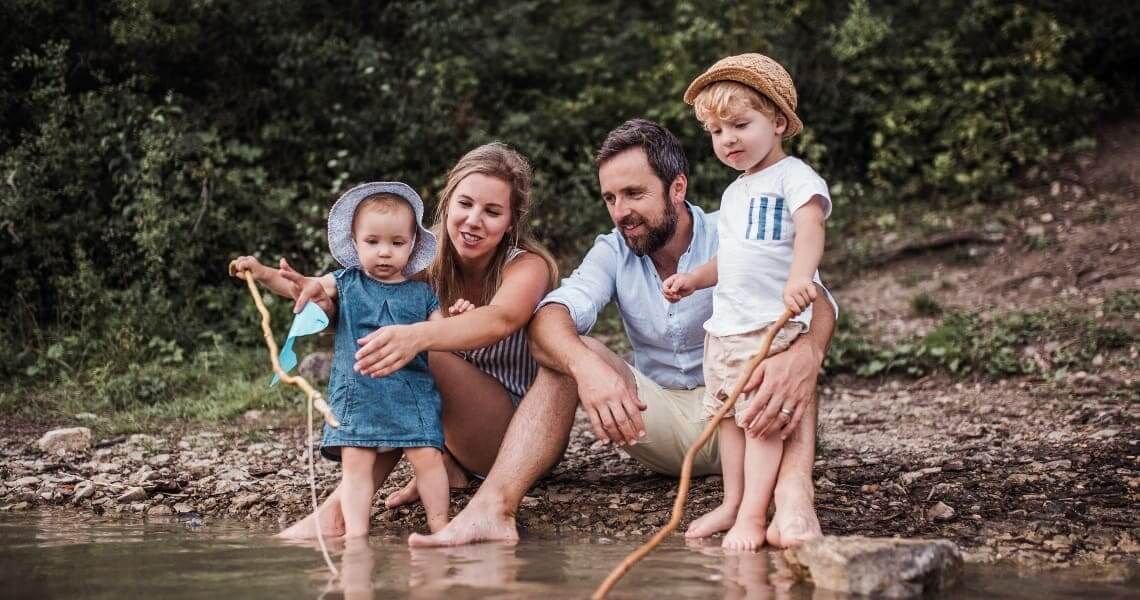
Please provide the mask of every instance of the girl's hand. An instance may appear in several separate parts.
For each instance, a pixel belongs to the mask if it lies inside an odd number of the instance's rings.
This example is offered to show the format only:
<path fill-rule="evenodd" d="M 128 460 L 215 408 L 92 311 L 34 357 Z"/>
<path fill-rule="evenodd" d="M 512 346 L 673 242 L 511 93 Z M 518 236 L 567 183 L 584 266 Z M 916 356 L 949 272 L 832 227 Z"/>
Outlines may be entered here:
<path fill-rule="evenodd" d="M 816 299 L 817 295 L 816 287 L 810 278 L 801 278 L 803 279 L 790 278 L 787 283 L 784 290 L 783 297 L 786 307 L 797 314 L 802 313 Z"/>
<path fill-rule="evenodd" d="M 378 329 L 356 342 L 361 346 L 355 355 L 356 361 L 353 368 L 356 372 L 377 378 L 386 376 L 403 367 L 418 354 L 426 349 L 419 337 L 417 328 L 413 325 L 390 325 Z"/>
<path fill-rule="evenodd" d="M 447 310 L 451 316 L 455 316 L 476 308 L 475 305 L 471 302 L 464 299 L 460 298 Z"/>
<path fill-rule="evenodd" d="M 257 281 L 264 267 L 255 257 L 249 256 L 241 256 L 231 261 L 229 269 L 231 276 L 244 281 L 245 277 L 243 272 L 247 271 L 251 272 Z"/>
<path fill-rule="evenodd" d="M 683 298 L 692 294 L 696 288 L 693 276 L 689 273 L 676 273 L 665 280 L 662 285 L 662 290 L 665 298 L 670 302 L 676 302 Z"/>
<path fill-rule="evenodd" d="M 296 271 L 282 257 L 279 264 L 279 274 L 292 285 L 291 294 L 295 300 L 293 310 L 294 314 L 300 313 L 307 302 L 311 300 L 329 315 L 335 314 L 336 307 L 334 302 L 327 294 L 317 278 L 304 276 Z"/>

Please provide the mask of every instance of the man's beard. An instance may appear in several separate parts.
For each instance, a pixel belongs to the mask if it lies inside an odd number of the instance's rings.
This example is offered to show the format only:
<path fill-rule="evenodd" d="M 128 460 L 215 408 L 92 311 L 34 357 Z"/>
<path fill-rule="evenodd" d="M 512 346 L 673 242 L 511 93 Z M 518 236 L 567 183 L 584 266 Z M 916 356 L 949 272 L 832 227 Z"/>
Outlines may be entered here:
<path fill-rule="evenodd" d="M 677 214 L 674 206 L 666 200 L 664 214 L 661 222 L 655 225 L 646 220 L 643 221 L 647 229 L 647 233 L 641 236 L 633 237 L 623 234 L 624 239 L 632 251 L 639 257 L 654 253 L 665 245 L 675 232 L 677 221 Z M 619 223 L 619 228 L 630 223 L 633 219 L 627 219 Z"/>

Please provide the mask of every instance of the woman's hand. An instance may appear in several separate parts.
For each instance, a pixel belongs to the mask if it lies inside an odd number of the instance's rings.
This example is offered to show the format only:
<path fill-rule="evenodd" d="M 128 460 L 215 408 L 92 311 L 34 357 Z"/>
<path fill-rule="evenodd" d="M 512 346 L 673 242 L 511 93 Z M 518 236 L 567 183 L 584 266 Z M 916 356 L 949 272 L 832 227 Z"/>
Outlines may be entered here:
<path fill-rule="evenodd" d="M 456 300 L 454 304 L 447 310 L 452 317 L 466 312 L 475 308 L 475 305 L 471 302 L 462 298 Z"/>
<path fill-rule="evenodd" d="M 303 308 L 308 301 L 313 301 L 328 315 L 334 315 L 336 311 L 335 303 L 328 295 L 318 279 L 314 277 L 307 277 L 297 272 L 282 257 L 279 264 L 279 274 L 290 283 L 292 287 L 291 294 L 295 301 L 293 310 L 294 314 L 300 313 Z"/>
<path fill-rule="evenodd" d="M 356 372 L 377 378 L 386 376 L 403 367 L 418 354 L 426 350 L 427 346 L 421 338 L 417 324 L 410 325 L 392 325 L 379 328 L 356 342 L 361 346 L 355 354 L 356 361 L 353 368 Z"/>

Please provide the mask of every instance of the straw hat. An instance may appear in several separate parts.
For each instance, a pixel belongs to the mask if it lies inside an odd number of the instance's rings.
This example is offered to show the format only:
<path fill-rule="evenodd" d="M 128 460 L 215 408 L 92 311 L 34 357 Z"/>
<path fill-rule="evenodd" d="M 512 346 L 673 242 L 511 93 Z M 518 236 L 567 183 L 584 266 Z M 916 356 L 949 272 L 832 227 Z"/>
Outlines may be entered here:
<path fill-rule="evenodd" d="M 386 193 L 394 195 L 407 201 L 413 210 L 417 227 L 413 249 L 403 273 L 410 276 L 428 267 L 436 255 L 437 243 L 436 236 L 422 225 L 424 209 L 423 201 L 415 190 L 402 182 L 372 182 L 355 186 L 341 195 L 330 210 L 328 221 L 328 235 L 330 251 L 334 258 L 345 268 L 357 267 L 361 264 L 353 242 L 352 233 L 353 219 L 357 208 L 364 199 L 375 194 Z"/>
<path fill-rule="evenodd" d="M 691 106 L 700 92 L 710 84 L 720 81 L 734 81 L 747 85 L 772 100 L 781 110 L 788 121 L 787 127 L 783 135 L 785 139 L 792 137 L 802 130 L 803 124 L 795 113 L 798 102 L 798 97 L 792 78 L 780 64 L 765 55 L 754 53 L 749 53 L 729 57 L 719 60 L 690 84 L 684 94 L 684 101 Z"/>

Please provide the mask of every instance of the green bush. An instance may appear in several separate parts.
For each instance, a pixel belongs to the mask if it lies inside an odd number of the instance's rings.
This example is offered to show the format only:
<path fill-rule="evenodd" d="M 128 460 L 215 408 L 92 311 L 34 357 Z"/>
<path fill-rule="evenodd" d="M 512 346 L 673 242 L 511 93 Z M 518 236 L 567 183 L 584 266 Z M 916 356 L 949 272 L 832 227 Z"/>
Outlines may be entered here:
<path fill-rule="evenodd" d="M 718 163 L 680 94 L 693 76 L 722 55 L 747 51 L 767 52 L 785 63 L 797 81 L 806 131 L 790 145 L 829 178 L 841 217 L 873 204 L 995 198 L 1008 191 L 1024 169 L 1086 144 L 1089 125 L 1104 113 L 1134 107 L 1138 77 L 1127 66 L 1137 53 L 1137 14 L 1125 8 L 1089 11 L 1076 3 L 1011 4 L 995 0 L 906 2 L 791 0 L 764 3 L 563 1 L 233 2 L 15 0 L 0 4 L 0 20 L 8 25 L 0 48 L 0 275 L 10 291 L 0 319 L 0 335 L 15 348 L 14 358 L 0 364 L 0 377 L 36 381 L 50 377 L 91 378 L 99 368 L 126 378 L 130 366 L 173 361 L 208 342 L 258 343 L 244 289 L 225 275 L 226 261 L 242 252 L 291 259 L 300 270 L 315 272 L 335 266 L 324 247 L 324 211 L 337 192 L 358 181 L 389 177 L 409 181 L 428 198 L 440 188 L 446 169 L 467 149 L 494 138 L 511 142 L 534 160 L 537 176 L 536 228 L 560 256 L 574 260 L 595 235 L 610 226 L 599 202 L 591 153 L 607 130 L 636 115 L 657 119 L 679 133 L 693 162 L 692 200 L 711 207 L 733 174 Z M 277 304 L 278 324 L 288 312 Z"/>

